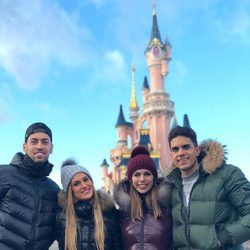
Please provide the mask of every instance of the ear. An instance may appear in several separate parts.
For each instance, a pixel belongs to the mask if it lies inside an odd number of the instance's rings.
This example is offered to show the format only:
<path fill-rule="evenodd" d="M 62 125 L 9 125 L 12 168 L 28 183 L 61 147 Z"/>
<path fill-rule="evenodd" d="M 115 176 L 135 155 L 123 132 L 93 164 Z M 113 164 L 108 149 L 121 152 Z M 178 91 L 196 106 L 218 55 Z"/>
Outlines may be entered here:
<path fill-rule="evenodd" d="M 26 154 L 27 150 L 27 144 L 25 143 L 23 143 L 23 150 Z"/>
<path fill-rule="evenodd" d="M 53 152 L 53 144 L 51 144 L 50 154 L 54 153 Z"/>
<path fill-rule="evenodd" d="M 170 152 L 170 157 L 173 161 L 173 157 L 171 149 Z"/>
<path fill-rule="evenodd" d="M 200 149 L 201 148 L 197 147 L 195 149 L 196 156 L 198 157 L 200 153 Z"/>

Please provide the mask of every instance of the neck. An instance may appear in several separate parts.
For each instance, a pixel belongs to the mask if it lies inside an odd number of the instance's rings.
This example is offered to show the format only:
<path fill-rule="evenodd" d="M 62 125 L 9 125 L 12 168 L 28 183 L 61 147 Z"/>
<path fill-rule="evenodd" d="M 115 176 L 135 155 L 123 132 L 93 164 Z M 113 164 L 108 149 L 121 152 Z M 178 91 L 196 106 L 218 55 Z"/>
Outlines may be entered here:
<path fill-rule="evenodd" d="M 181 174 L 182 178 L 185 178 L 190 176 L 196 172 L 197 170 L 198 172 L 199 166 L 199 165 L 197 161 L 196 161 L 185 171 L 181 171 Z"/>

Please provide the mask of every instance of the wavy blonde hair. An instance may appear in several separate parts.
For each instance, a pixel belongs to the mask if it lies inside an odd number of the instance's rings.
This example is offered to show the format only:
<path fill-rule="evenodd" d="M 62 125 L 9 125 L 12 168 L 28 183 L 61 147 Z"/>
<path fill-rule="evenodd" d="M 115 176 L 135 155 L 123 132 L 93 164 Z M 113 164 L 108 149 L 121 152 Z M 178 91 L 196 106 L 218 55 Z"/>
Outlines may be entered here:
<path fill-rule="evenodd" d="M 79 226 L 75 212 L 74 205 L 74 200 L 73 193 L 71 188 L 71 184 L 70 184 L 67 191 L 67 196 L 65 210 L 66 217 L 65 238 L 65 245 L 64 250 L 77 250 L 77 230 Z M 105 230 L 102 212 L 99 200 L 98 195 L 94 187 L 93 183 L 92 183 L 94 191 L 93 194 L 93 210 L 94 216 L 95 234 L 95 238 L 96 246 L 98 250 L 104 250 L 104 242 L 105 238 L 104 231 Z"/>
<path fill-rule="evenodd" d="M 132 221 L 135 222 L 137 218 L 137 220 L 141 220 L 143 216 L 143 213 L 142 202 L 138 192 L 137 191 L 133 186 L 131 182 L 130 190 L 131 206 L 131 208 L 130 209 Z M 155 220 L 161 216 L 161 210 L 157 199 L 157 195 L 156 184 L 154 183 L 152 188 L 147 194 L 145 199 L 147 204 L 148 208 L 152 209 Z"/>

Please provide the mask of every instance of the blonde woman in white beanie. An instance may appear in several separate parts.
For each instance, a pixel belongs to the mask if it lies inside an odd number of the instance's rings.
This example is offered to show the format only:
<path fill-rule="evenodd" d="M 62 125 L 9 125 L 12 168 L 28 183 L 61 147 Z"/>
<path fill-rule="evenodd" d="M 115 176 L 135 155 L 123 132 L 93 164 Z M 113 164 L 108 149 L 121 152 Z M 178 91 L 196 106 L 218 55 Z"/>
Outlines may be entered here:
<path fill-rule="evenodd" d="M 60 209 L 57 214 L 57 239 L 60 250 L 122 250 L 122 245 L 119 226 L 117 222 L 117 213 L 111 198 L 108 194 L 103 191 L 96 191 L 94 187 L 93 180 L 88 170 L 84 167 L 77 164 L 73 159 L 69 159 L 63 162 L 61 170 L 61 181 L 63 189 L 60 191 L 58 200 Z"/>

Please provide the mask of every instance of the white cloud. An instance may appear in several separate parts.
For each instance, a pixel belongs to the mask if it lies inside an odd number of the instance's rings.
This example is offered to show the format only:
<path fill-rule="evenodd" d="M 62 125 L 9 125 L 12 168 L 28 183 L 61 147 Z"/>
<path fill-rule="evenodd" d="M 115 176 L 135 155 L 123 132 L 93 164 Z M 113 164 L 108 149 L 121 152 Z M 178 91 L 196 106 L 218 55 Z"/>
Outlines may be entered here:
<path fill-rule="evenodd" d="M 84 84 L 82 87 L 82 93 L 85 99 L 88 99 L 91 94 L 94 92 L 97 85 L 99 89 L 102 85 L 105 89 L 108 83 L 108 88 L 112 87 L 113 92 L 119 90 L 114 86 L 118 84 L 120 85 L 120 89 L 127 84 L 131 83 L 128 65 L 125 62 L 125 60 L 121 52 L 117 50 L 111 50 L 113 51 L 108 51 L 104 53 L 94 65 L 91 70 L 91 74 L 89 74 L 89 78 L 85 80 Z M 101 84 L 99 83 L 105 83 L 105 85 Z"/>
<path fill-rule="evenodd" d="M 124 59 L 120 51 L 116 50 L 114 50 L 106 53 L 104 56 L 105 64 L 104 62 L 103 70 L 102 74 L 106 75 L 103 77 L 108 77 L 115 81 L 121 79 L 127 74 L 126 70 L 125 63 Z"/>
<path fill-rule="evenodd" d="M 28 89 L 33 89 L 39 86 L 42 77 L 45 73 L 52 62 L 58 62 L 67 66 L 76 66 L 81 64 L 88 60 L 89 56 L 89 48 L 86 48 L 84 41 L 92 39 L 90 33 L 83 27 L 79 28 L 75 22 L 68 16 L 66 12 L 53 1 L 45 0 L 39 0 L 35 1 L 29 0 L 17 0 L 14 5 L 12 1 L 2 0 L 0 4 L 0 66 L 15 76 L 17 83 L 21 88 Z"/>
<path fill-rule="evenodd" d="M 225 40 L 229 41 L 232 39 L 237 39 L 239 43 L 243 43 L 250 44 L 250 15 L 247 11 L 246 9 L 241 9 L 234 13 L 233 13 L 232 17 L 226 22 L 223 23 L 220 19 L 218 22 L 219 26 L 218 26 L 221 36 L 219 37 Z"/>

